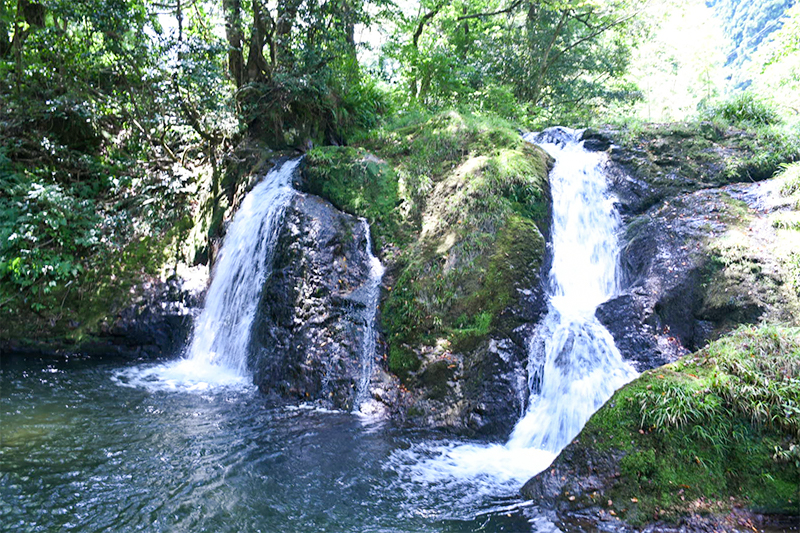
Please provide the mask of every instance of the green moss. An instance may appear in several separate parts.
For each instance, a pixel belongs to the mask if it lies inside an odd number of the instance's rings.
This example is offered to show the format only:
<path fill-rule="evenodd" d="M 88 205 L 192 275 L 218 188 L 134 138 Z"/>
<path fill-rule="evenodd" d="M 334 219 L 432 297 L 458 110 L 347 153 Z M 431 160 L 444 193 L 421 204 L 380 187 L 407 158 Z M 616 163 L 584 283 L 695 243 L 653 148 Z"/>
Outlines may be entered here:
<path fill-rule="evenodd" d="M 420 361 L 414 353 L 408 348 L 397 343 L 391 343 L 389 349 L 388 364 L 391 371 L 402 378 L 410 371 L 416 371 L 420 366 Z"/>
<path fill-rule="evenodd" d="M 311 150 L 306 156 L 304 168 L 306 190 L 329 200 L 339 209 L 369 220 L 379 238 L 376 243 L 379 248 L 383 244 L 390 242 L 401 244 L 405 239 L 399 230 L 401 217 L 398 208 L 398 181 L 394 170 L 384 162 L 368 154 L 362 149 L 329 146 Z"/>
<path fill-rule="evenodd" d="M 621 390 L 590 420 L 581 436 L 581 443 L 589 443 L 601 453 L 624 452 L 619 464 L 620 476 L 617 482 L 603 497 L 613 501 L 618 513 L 633 524 L 646 522 L 654 518 L 673 519 L 691 512 L 719 512 L 730 508 L 732 503 L 741 504 L 755 511 L 774 513 L 797 513 L 800 481 L 800 465 L 789 452 L 800 439 L 800 328 L 772 327 L 743 327 L 704 349 L 671 365 L 647 372 Z"/>
<path fill-rule="evenodd" d="M 549 210 L 547 171 L 550 160 L 545 153 L 523 141 L 517 131 L 505 121 L 449 112 L 416 120 L 385 132 L 370 148 L 396 166 L 403 203 L 401 213 L 413 239 L 401 254 L 395 271 L 396 279 L 381 312 L 390 346 L 409 346 L 410 350 L 396 349 L 390 363 L 394 369 L 410 369 L 413 365 L 408 361 L 422 344 L 434 345 L 438 339 L 448 339 L 456 351 L 468 352 L 494 331 L 513 327 L 500 314 L 517 296 L 517 289 L 530 289 L 535 285 L 545 248 L 542 232 L 547 227 Z"/>

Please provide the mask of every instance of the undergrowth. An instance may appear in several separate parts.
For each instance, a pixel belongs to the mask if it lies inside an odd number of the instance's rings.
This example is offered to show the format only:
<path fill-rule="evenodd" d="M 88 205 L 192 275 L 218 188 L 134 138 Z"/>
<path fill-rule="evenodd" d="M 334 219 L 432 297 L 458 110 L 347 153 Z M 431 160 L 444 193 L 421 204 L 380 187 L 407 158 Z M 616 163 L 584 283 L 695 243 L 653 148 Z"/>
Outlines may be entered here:
<path fill-rule="evenodd" d="M 658 519 L 676 520 L 689 512 L 723 512 L 735 504 L 760 512 L 797 514 L 800 476 L 800 329 L 777 326 L 748 326 L 740 328 L 696 353 L 670 365 L 644 373 L 640 378 L 621 390 L 589 422 L 583 435 L 596 439 L 599 453 L 619 450 L 625 453 L 619 464 L 621 477 L 606 495 L 628 522 L 636 524 Z"/>

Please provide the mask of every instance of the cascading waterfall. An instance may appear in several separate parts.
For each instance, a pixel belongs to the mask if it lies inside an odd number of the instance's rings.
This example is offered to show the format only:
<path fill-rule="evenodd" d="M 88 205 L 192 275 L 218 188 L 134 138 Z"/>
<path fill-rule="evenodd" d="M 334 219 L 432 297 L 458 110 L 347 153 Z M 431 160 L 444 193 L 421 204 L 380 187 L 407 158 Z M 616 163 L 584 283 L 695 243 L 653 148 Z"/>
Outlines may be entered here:
<path fill-rule="evenodd" d="M 214 386 L 249 386 L 250 379 L 247 367 L 247 351 L 261 290 L 272 269 L 274 250 L 285 210 L 294 193 L 290 180 L 302 158 L 297 158 L 275 167 L 247 194 L 229 226 L 214 269 L 204 308 L 196 324 L 186 357 L 168 364 L 153 367 L 127 369 L 114 376 L 120 384 L 159 389 L 205 390 Z"/>
<path fill-rule="evenodd" d="M 603 155 L 585 151 L 572 130 L 560 129 L 561 139 L 546 134 L 526 137 L 549 152 L 557 160 L 550 176 L 553 203 L 552 238 L 553 259 L 548 281 L 549 312 L 530 343 L 530 366 L 531 405 L 513 431 L 508 448 L 529 447 L 557 453 L 575 437 L 594 412 L 620 387 L 637 375 L 632 367 L 623 360 L 609 332 L 596 318 L 595 311 L 599 305 L 618 293 L 618 252 L 617 233 L 621 222 L 606 189 L 605 178 L 600 167 Z M 543 349 L 544 363 L 538 351 Z"/>
<path fill-rule="evenodd" d="M 364 324 L 364 332 L 362 350 L 360 355 L 361 375 L 357 385 L 354 403 L 354 410 L 366 413 L 369 411 L 367 404 L 369 397 L 369 385 L 374 365 L 377 339 L 376 316 L 380 293 L 380 286 L 385 270 L 379 259 L 373 254 L 370 227 L 366 220 L 362 219 L 366 240 L 366 250 L 368 258 L 369 276 L 366 286 L 366 293 L 364 297 L 364 305 L 361 318 Z"/>
<path fill-rule="evenodd" d="M 466 498 L 496 497 L 505 493 L 514 494 L 527 479 L 547 468 L 559 451 L 577 435 L 592 414 L 621 386 L 635 377 L 637 373 L 622 358 L 610 334 L 595 317 L 596 307 L 618 292 L 617 262 L 619 218 L 606 189 L 606 182 L 601 166 L 604 155 L 584 150 L 574 130 L 559 128 L 552 133 L 527 134 L 526 140 L 539 145 L 557 159 L 550 178 L 553 201 L 552 245 L 552 265 L 548 280 L 549 311 L 529 344 L 529 375 L 530 403 L 505 445 L 474 445 L 422 446 L 396 454 L 390 466 L 432 490 L 439 488 L 450 494 L 461 484 L 466 484 Z"/>
<path fill-rule="evenodd" d="M 271 272 L 274 248 L 280 231 L 283 214 L 294 192 L 291 186 L 291 178 L 299 162 L 299 158 L 272 169 L 260 183 L 245 197 L 228 230 L 215 268 L 203 311 L 197 323 L 189 351 L 188 359 L 201 364 L 212 364 L 224 367 L 243 377 L 247 373 L 247 350 L 250 340 L 250 331 L 257 309 L 258 299 L 264 283 Z"/>

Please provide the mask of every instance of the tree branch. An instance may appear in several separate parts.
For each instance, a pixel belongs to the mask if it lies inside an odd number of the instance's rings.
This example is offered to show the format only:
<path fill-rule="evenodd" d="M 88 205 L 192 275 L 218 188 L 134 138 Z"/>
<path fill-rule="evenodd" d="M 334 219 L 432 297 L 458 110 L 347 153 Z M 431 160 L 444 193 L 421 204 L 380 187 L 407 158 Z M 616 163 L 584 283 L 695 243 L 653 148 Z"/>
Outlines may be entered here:
<path fill-rule="evenodd" d="M 418 49 L 418 42 L 424 30 L 425 25 L 441 10 L 445 3 L 442 3 L 433 8 L 433 9 L 422 17 L 419 22 L 416 30 L 412 38 L 412 42 L 415 49 Z"/>
<path fill-rule="evenodd" d="M 492 12 L 474 13 L 475 14 L 464 15 L 456 19 L 457 22 L 477 18 L 489 17 L 509 13 L 516 9 L 522 2 L 522 0 L 516 0 L 506 8 Z"/>
<path fill-rule="evenodd" d="M 563 55 L 567 52 L 575 48 L 581 44 L 597 36 L 614 27 L 624 23 L 638 15 L 638 11 L 615 20 L 596 29 L 589 34 L 578 40 L 556 53 L 553 57 L 547 64 L 547 68 L 548 68 Z"/>

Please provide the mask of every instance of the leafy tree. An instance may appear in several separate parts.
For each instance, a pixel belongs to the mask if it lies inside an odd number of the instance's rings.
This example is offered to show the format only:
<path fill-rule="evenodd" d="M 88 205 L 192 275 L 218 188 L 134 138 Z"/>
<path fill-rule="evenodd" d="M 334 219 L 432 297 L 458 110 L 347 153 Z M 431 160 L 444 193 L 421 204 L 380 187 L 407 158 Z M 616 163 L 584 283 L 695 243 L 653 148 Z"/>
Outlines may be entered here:
<path fill-rule="evenodd" d="M 29 300 L 37 309 L 47 300 L 44 295 L 59 293 L 61 307 L 80 291 L 69 290 L 95 276 L 98 269 L 116 268 L 129 247 L 177 238 L 176 228 L 189 212 L 188 174 L 173 171 L 189 154 L 203 153 L 202 125 L 210 123 L 209 115 L 224 116 L 225 100 L 222 54 L 225 50 L 209 28 L 208 5 L 198 0 L 151 3 L 144 0 L 88 0 L 76 3 L 65 0 L 0 0 L 0 215 L 0 304 Z M 163 13 L 173 13 L 176 6 L 184 13 L 177 34 L 162 27 Z"/>
<path fill-rule="evenodd" d="M 369 79 L 363 75 L 358 64 L 355 25 L 369 23 L 365 1 L 361 0 L 281 0 L 274 4 L 253 0 L 245 5 L 239 0 L 223 0 L 230 77 L 237 87 L 237 100 L 250 133 L 261 137 L 274 146 L 296 145 L 310 140 L 326 143 L 342 143 L 354 129 L 373 126 L 384 107 L 381 96 Z"/>
<path fill-rule="evenodd" d="M 495 105 L 510 96 L 528 106 L 567 109 L 587 104 L 595 97 L 618 99 L 634 96 L 630 89 L 616 84 L 626 67 L 631 43 L 626 32 L 631 31 L 641 4 L 628 1 L 565 1 L 495 0 L 442 2 L 437 0 L 422 0 L 418 12 L 404 14 L 389 50 L 402 66 L 409 100 L 425 105 L 444 106 L 458 102 L 489 101 Z"/>

